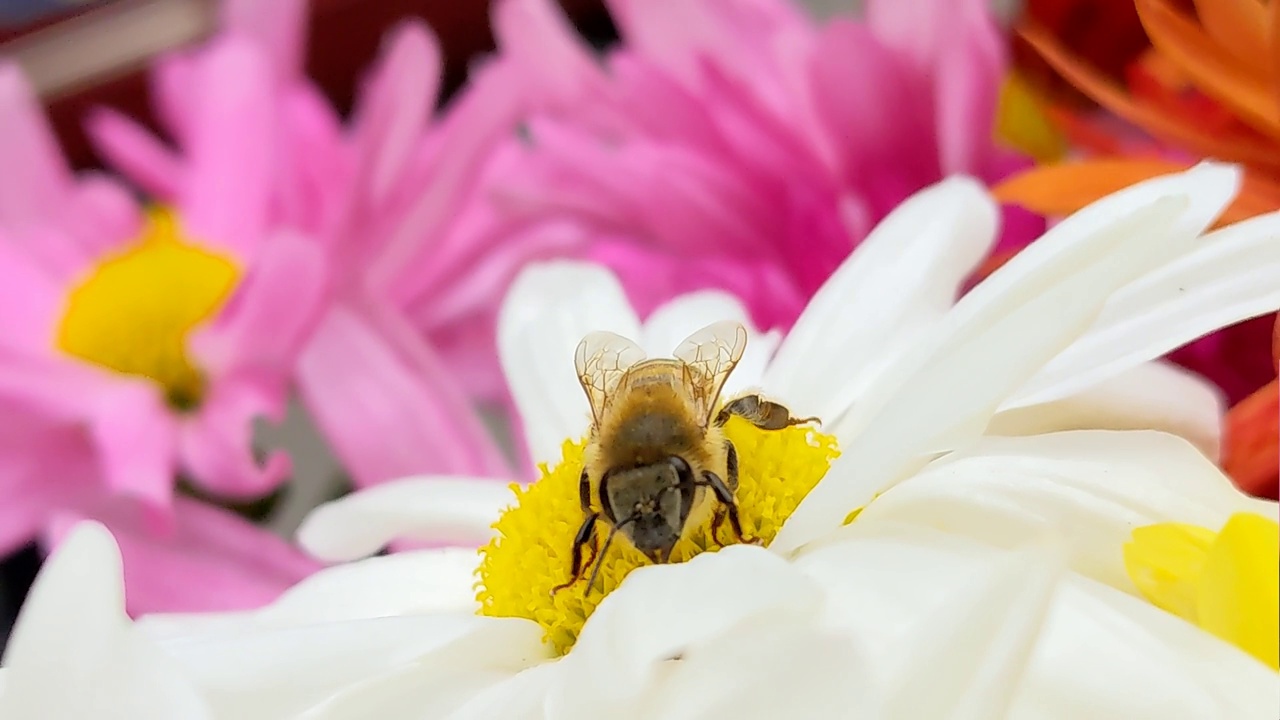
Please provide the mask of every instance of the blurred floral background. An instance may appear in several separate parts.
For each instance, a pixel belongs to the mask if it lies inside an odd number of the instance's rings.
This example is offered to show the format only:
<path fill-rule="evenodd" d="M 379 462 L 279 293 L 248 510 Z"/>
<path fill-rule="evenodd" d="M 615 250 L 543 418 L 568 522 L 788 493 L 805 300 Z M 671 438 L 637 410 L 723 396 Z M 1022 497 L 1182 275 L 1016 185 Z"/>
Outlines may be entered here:
<path fill-rule="evenodd" d="M 679 294 L 710 288 L 732 291 L 759 329 L 786 331 L 818 288 L 878 222 L 909 195 L 957 172 L 981 179 L 1003 203 L 999 246 L 971 282 L 979 281 L 1061 217 L 1129 184 L 1214 158 L 1243 164 L 1246 180 L 1223 224 L 1280 208 L 1280 69 L 1274 7 L 1248 0 L 886 0 L 865 2 L 769 0 L 429 2 L 425 0 L 0 0 L 0 384 L 0 625 L 9 628 L 44 557 L 80 518 L 101 520 L 121 544 L 130 613 L 259 607 L 322 565 L 295 547 L 292 537 L 309 510 L 346 492 L 417 474 L 532 478 L 533 464 L 500 363 L 521 349 L 497 347 L 497 309 L 516 275 L 531 261 L 583 257 L 612 268 L 642 318 Z M 1221 466 L 1248 493 L 1277 497 L 1277 318 L 1269 313 L 1177 350 L 1170 359 L 1218 388 L 1225 413 Z"/>

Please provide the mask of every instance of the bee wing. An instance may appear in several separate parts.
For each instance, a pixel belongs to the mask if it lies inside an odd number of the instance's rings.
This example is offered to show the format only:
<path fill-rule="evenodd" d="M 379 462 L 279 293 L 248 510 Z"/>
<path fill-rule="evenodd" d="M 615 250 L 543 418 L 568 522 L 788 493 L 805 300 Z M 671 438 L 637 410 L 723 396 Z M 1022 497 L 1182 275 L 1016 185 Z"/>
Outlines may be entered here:
<path fill-rule="evenodd" d="M 606 331 L 596 331 L 588 334 L 580 341 L 575 354 L 575 365 L 579 380 L 587 396 L 595 421 L 599 421 L 609 397 L 629 368 L 647 357 L 644 350 L 632 341 L 620 335 Z"/>
<path fill-rule="evenodd" d="M 691 335 L 676 348 L 672 355 L 685 364 L 690 376 L 689 386 L 694 398 L 696 409 L 705 426 L 709 423 L 721 390 L 726 380 L 743 355 L 747 342 L 747 332 L 741 324 L 735 321 L 720 321 L 707 326 Z"/>

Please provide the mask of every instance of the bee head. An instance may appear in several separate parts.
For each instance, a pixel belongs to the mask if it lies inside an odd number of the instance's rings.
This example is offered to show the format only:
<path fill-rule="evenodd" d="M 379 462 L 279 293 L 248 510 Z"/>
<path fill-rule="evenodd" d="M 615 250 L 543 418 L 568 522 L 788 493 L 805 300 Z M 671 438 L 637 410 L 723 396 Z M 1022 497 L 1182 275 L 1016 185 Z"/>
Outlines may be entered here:
<path fill-rule="evenodd" d="M 634 546 L 655 562 L 662 562 L 681 536 L 693 502 L 696 489 L 693 473 L 687 461 L 677 455 L 658 462 L 610 472 L 601 480 L 601 496 L 606 514 Z"/>

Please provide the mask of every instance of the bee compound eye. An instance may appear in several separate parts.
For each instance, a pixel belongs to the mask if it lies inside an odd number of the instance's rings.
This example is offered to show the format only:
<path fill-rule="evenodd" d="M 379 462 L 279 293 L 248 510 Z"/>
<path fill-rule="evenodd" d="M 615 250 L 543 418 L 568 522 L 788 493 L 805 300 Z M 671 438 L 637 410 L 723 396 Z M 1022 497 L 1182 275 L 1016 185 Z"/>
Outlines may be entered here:
<path fill-rule="evenodd" d="M 668 457 L 668 461 L 676 471 L 680 484 L 692 484 L 694 480 L 692 468 L 684 458 L 676 455 Z"/>

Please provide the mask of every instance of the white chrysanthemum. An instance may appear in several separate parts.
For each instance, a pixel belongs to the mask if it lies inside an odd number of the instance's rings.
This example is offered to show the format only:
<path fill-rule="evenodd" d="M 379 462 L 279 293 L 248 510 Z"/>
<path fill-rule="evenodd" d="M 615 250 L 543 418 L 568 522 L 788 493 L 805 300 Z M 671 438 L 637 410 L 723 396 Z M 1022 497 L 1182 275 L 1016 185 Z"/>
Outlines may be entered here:
<path fill-rule="evenodd" d="M 1212 537 L 1236 515 L 1275 517 L 1276 505 L 1243 497 L 1200 451 L 1216 452 L 1220 407 L 1202 383 L 1150 360 L 1221 325 L 1280 307 L 1280 216 L 1268 216 L 1200 236 L 1237 189 L 1234 170 L 1205 165 L 1113 195 L 1067 220 L 951 307 L 957 289 L 991 245 L 997 216 L 991 199 L 969 180 L 950 180 L 915 196 L 883 223 L 829 282 L 786 338 L 738 370 L 737 383 L 759 386 L 803 415 L 818 414 L 842 453 L 808 495 L 783 486 L 784 503 L 761 491 L 777 466 L 806 475 L 831 461 L 825 445 L 745 436 L 758 471 L 756 494 L 741 502 L 744 519 L 775 527 L 769 548 L 731 547 L 678 564 L 631 569 L 612 557 L 615 590 L 593 607 L 528 591 L 563 579 L 566 543 L 578 521 L 573 453 L 588 413 L 572 371 L 572 347 L 586 331 L 605 328 L 640 338 L 654 352 L 710 319 L 742 316 L 732 301 L 708 293 L 677 301 L 641 326 L 608 276 L 580 265 L 554 264 L 528 271 L 503 311 L 500 344 L 534 458 L 547 463 L 544 480 L 517 490 L 465 479 L 418 478 L 364 491 L 319 509 L 302 529 L 302 542 L 323 558 L 345 560 L 372 554 L 393 538 L 489 540 L 482 593 L 485 616 L 475 596 L 476 551 L 446 548 L 364 559 L 321 571 L 260 612 L 149 618 L 132 628 L 116 613 L 77 628 L 99 663 L 132 663 L 124 678 L 143 677 L 151 668 L 120 649 L 127 642 L 157 645 L 216 718 L 517 718 L 674 717 L 1275 718 L 1280 676 L 1234 638 L 1166 611 L 1180 587 L 1156 548 L 1128 556 L 1133 529 L 1182 522 L 1203 547 L 1240 547 Z M 58 636 L 57 614 L 120 591 L 102 580 L 38 594 L 20 622 L 27 652 L 11 652 L 0 709 L 42 710 L 40 695 L 17 687 L 52 686 L 73 647 L 40 639 Z M 53 578 L 76 558 L 68 549 L 45 572 Z M 121 698 L 138 689 L 121 682 Z"/>

